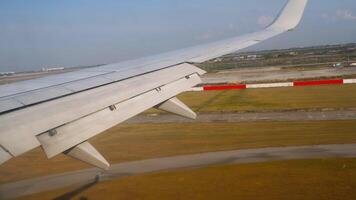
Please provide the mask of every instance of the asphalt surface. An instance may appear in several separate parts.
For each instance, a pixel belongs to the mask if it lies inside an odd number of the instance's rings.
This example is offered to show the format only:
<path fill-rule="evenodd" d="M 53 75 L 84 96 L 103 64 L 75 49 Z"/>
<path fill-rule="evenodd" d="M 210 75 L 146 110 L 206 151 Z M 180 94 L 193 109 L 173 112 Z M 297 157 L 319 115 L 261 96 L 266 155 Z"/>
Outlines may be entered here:
<path fill-rule="evenodd" d="M 245 82 L 247 83 L 252 82 L 259 82 L 282 81 L 304 79 L 312 79 L 349 76 L 356 74 L 356 67 L 344 68 L 324 68 L 320 69 L 310 68 L 306 68 L 306 70 L 291 69 L 279 67 L 264 67 L 262 68 L 242 68 L 231 70 L 222 71 L 217 73 L 209 73 L 203 76 L 202 80 L 204 84 L 210 84 L 223 83 L 230 82 L 228 83 Z"/>
<path fill-rule="evenodd" d="M 165 114 L 156 114 L 140 115 L 133 118 L 124 123 L 131 124 L 156 123 L 162 124 L 163 123 L 200 123 L 223 122 L 245 122 L 268 121 L 311 121 L 334 120 L 356 120 L 356 109 L 349 109 L 347 110 L 332 110 L 304 111 L 291 111 L 275 112 L 253 113 L 200 113 L 196 120 L 191 120 L 177 116 L 173 115 Z"/>
<path fill-rule="evenodd" d="M 175 170 L 191 168 L 197 168 L 216 165 L 231 164 L 253 163 L 279 160 L 302 159 L 325 158 L 356 157 L 356 144 L 348 144 L 346 145 L 326 145 L 304 146 L 294 147 L 272 148 L 253 149 L 217 152 L 188 155 L 171 157 L 129 162 L 112 165 L 108 171 L 104 172 L 95 168 L 36 178 L 0 185 L 0 199 L 6 199 L 13 198 L 61 188 L 65 187 L 91 184 L 106 180 L 115 179 L 122 177 L 140 174 Z"/>

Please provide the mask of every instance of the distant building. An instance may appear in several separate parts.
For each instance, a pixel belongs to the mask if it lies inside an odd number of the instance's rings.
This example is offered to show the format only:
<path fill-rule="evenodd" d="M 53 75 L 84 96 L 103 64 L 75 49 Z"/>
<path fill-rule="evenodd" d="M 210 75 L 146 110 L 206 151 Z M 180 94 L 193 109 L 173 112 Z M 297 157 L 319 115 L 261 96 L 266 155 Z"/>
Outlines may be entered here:
<path fill-rule="evenodd" d="M 294 51 L 290 52 L 289 51 L 289 55 L 293 56 L 297 56 L 298 54 L 298 52 Z"/>
<path fill-rule="evenodd" d="M 326 53 L 331 54 L 333 54 L 341 52 L 341 50 L 330 50 Z"/>
<path fill-rule="evenodd" d="M 247 55 L 247 59 L 253 60 L 257 59 L 258 56 L 256 55 Z"/>
<path fill-rule="evenodd" d="M 15 72 L 0 72 L 0 76 L 10 76 L 15 74 Z"/>
<path fill-rule="evenodd" d="M 54 67 L 52 68 L 42 68 L 42 71 L 58 71 L 66 69 L 63 67 Z"/>
<path fill-rule="evenodd" d="M 243 56 L 237 56 L 232 59 L 234 60 L 239 61 L 242 60 L 243 60 L 247 57 Z"/>

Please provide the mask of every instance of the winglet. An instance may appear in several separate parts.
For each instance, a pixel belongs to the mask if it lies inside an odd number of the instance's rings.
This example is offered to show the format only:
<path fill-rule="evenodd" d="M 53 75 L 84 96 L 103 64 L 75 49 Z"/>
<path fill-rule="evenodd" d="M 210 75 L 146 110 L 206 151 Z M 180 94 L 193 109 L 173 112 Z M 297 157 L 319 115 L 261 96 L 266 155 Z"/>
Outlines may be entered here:
<path fill-rule="evenodd" d="M 275 20 L 268 28 L 268 29 L 281 30 L 287 31 L 292 30 L 298 25 L 302 18 L 305 8 L 307 4 L 308 0 L 289 0 L 278 16 Z"/>

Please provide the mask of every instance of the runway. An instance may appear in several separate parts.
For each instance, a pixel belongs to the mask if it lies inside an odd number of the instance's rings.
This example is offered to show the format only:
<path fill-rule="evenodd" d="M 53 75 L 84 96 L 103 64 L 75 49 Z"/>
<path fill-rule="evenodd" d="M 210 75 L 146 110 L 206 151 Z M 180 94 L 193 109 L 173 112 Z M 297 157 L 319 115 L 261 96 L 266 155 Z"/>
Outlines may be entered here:
<path fill-rule="evenodd" d="M 327 78 L 331 78 L 348 76 L 352 76 L 356 74 L 356 67 L 344 68 L 328 68 L 330 67 L 323 68 L 309 68 L 307 64 L 305 71 L 291 68 L 289 68 L 293 66 L 287 66 L 265 67 L 261 68 L 257 67 L 241 68 L 230 70 L 221 71 L 217 73 L 210 73 L 205 75 L 202 80 L 204 84 L 230 83 L 257 83 L 274 81 L 281 82 L 288 80 L 316 79 L 319 79 L 320 77 Z M 330 62 L 330 66 L 333 64 Z"/>
<path fill-rule="evenodd" d="M 247 122 L 270 121 L 313 121 L 336 120 L 356 120 L 356 108 L 351 109 L 341 110 L 311 110 L 305 111 L 301 110 L 297 111 L 286 111 L 260 112 L 256 112 L 228 113 L 199 113 L 197 119 L 193 121 L 188 119 L 183 118 L 175 115 L 162 114 L 162 115 L 153 114 L 145 115 L 140 115 L 133 118 L 124 123 L 132 124 L 157 123 L 161 124 L 164 123 L 200 123 L 223 122 Z"/>
<path fill-rule="evenodd" d="M 0 186 L 0 199 L 8 199 L 66 187 L 84 184 L 89 184 L 98 181 L 103 181 L 128 176 L 141 174 L 192 168 L 197 168 L 209 166 L 229 164 L 233 164 L 254 163 L 280 160 L 301 159 L 352 157 L 356 157 L 356 144 L 346 144 L 344 145 L 324 145 L 306 146 L 292 147 L 270 148 L 253 149 L 229 151 L 216 152 L 160 158 L 122 163 L 112 165 L 108 171 L 104 172 L 95 168 L 35 178 L 6 184 Z"/>

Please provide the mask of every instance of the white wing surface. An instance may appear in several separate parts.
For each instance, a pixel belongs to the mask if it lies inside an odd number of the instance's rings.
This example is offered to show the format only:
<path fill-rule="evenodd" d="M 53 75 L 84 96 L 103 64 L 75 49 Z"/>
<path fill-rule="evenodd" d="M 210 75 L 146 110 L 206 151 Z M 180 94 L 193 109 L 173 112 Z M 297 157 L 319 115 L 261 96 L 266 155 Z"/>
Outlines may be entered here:
<path fill-rule="evenodd" d="M 194 66 L 194 63 L 200 63 L 245 48 L 282 33 L 294 29 L 301 19 L 308 0 L 289 0 L 285 7 L 273 23 L 262 31 L 208 44 L 135 60 L 86 69 L 74 72 L 46 77 L 0 86 L 0 164 L 37 147 L 41 146 L 46 154 L 50 158 L 63 153 L 101 168 L 109 168 L 109 163 L 87 141 L 94 136 L 152 107 L 174 113 L 189 118 L 195 118 L 195 113 L 182 103 L 175 96 L 200 83 L 200 76 L 206 72 Z"/>

